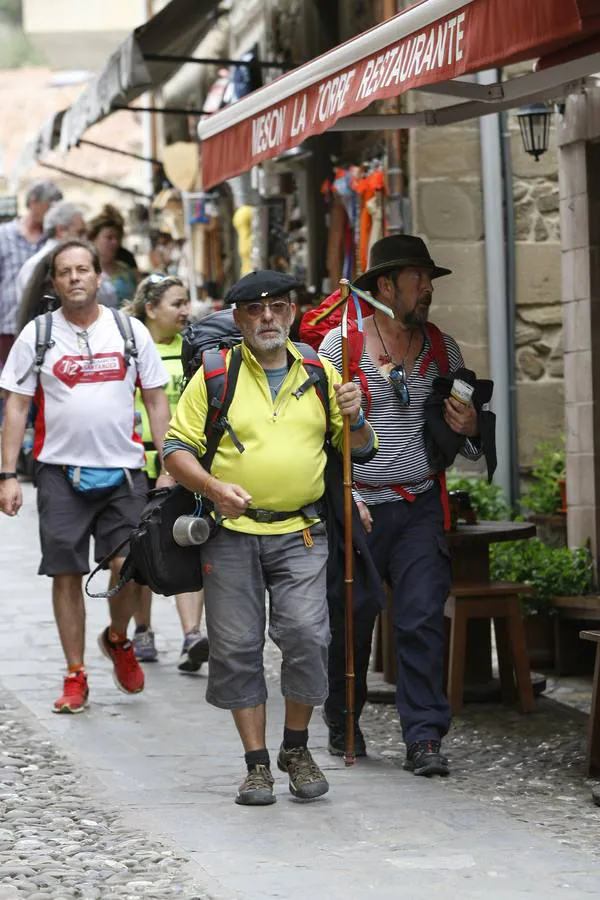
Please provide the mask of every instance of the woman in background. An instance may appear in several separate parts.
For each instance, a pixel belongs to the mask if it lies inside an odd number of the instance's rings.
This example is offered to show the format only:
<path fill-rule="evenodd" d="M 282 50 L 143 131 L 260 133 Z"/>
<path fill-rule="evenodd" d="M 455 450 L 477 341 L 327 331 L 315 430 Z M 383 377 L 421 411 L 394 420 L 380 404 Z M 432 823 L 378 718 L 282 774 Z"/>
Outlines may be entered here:
<path fill-rule="evenodd" d="M 180 396 L 183 384 L 183 372 L 181 360 L 182 339 L 181 332 L 186 324 L 190 311 L 190 297 L 182 281 L 178 277 L 152 274 L 141 282 L 132 301 L 124 307 L 124 311 L 142 321 L 150 332 L 170 377 L 166 390 L 170 408 L 174 411 Z M 197 672 L 208 657 L 208 640 L 200 634 L 200 624 L 203 608 L 203 592 L 179 594 L 175 599 L 184 637 L 178 668 L 183 673 Z M 152 593 L 149 588 L 143 588 L 139 608 L 134 614 L 136 628 L 133 643 L 136 656 L 142 663 L 157 660 L 154 636 L 151 626 L 151 611 Z M 140 395 L 136 399 L 136 416 L 146 452 L 146 471 L 151 488 L 155 484 L 160 468 L 158 454 L 152 442 L 147 414 Z"/>
<path fill-rule="evenodd" d="M 118 259 L 118 255 L 124 235 L 124 218 L 117 209 L 110 205 L 105 205 L 100 214 L 91 220 L 88 226 L 88 238 L 95 246 L 99 256 L 104 278 L 109 279 L 117 295 L 118 306 L 131 299 L 135 294 L 137 283 L 135 272 L 125 263 Z"/>

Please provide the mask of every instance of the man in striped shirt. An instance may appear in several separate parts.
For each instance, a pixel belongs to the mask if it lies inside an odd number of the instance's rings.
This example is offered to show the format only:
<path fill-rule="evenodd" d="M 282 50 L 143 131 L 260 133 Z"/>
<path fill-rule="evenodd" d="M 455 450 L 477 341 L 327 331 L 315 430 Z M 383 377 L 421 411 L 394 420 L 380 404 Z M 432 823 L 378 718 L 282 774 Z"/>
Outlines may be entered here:
<path fill-rule="evenodd" d="M 373 244 L 370 269 L 354 282 L 393 310 L 393 320 L 378 310 L 364 321 L 364 343 L 360 364 L 370 396 L 369 420 L 379 437 L 379 453 L 370 463 L 354 463 L 355 497 L 376 566 L 392 588 L 397 670 L 396 701 L 407 751 L 406 768 L 418 775 L 449 774 L 448 762 L 441 752 L 441 741 L 450 726 L 450 710 L 443 688 L 444 604 L 450 589 L 450 560 L 445 534 L 439 481 L 431 470 L 424 439 L 425 402 L 440 371 L 427 325 L 435 278 L 452 273 L 435 265 L 422 239 L 408 235 L 392 235 Z M 335 755 L 343 754 L 345 718 L 343 617 L 333 611 L 329 667 L 330 694 L 324 708 L 330 735 L 329 750 Z M 355 741 L 357 755 L 367 755 L 358 722 L 367 694 L 366 680 L 376 609 L 364 607 L 355 611 L 356 698 Z M 477 414 L 473 406 L 445 400 L 444 418 L 451 429 L 465 437 L 462 454 L 473 459 L 479 458 Z M 341 328 L 335 328 L 325 338 L 318 351 L 341 370 Z M 450 373 L 464 366 L 461 350 L 450 336 L 442 335 Z M 363 389 L 363 407 L 367 408 L 369 401 Z"/>

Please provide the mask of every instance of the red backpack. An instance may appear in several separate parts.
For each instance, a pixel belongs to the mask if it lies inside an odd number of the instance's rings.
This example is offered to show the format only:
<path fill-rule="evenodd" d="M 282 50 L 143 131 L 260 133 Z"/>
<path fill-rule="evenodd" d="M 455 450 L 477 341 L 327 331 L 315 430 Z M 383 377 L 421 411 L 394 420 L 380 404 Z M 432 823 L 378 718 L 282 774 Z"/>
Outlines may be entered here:
<path fill-rule="evenodd" d="M 302 318 L 299 331 L 301 340 L 309 344 L 317 351 L 326 335 L 334 328 L 341 324 L 343 308 L 339 289 L 323 300 L 319 307 L 307 311 Z M 353 302 L 349 304 L 348 331 L 350 377 L 359 379 L 362 391 L 367 400 L 367 418 L 371 407 L 371 396 L 367 380 L 360 366 L 360 362 L 364 347 L 364 334 L 359 329 L 356 317 L 356 308 Z M 427 323 L 424 327 L 430 346 L 420 365 L 419 373 L 422 378 L 433 361 L 437 363 L 440 375 L 446 375 L 449 370 L 449 363 L 443 335 L 439 328 L 432 323 Z M 364 300 L 357 298 L 363 317 L 372 315 L 373 308 Z M 330 313 L 324 315 L 328 309 L 332 309 Z"/>

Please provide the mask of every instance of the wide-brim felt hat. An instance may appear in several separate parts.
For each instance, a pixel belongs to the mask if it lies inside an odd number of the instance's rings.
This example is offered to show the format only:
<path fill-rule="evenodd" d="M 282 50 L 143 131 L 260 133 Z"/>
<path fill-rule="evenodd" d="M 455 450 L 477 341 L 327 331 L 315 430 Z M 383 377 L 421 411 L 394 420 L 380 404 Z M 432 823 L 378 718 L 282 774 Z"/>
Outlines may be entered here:
<path fill-rule="evenodd" d="M 359 288 L 366 291 L 376 292 L 377 277 L 393 270 L 410 266 L 429 269 L 431 279 L 452 274 L 452 270 L 438 266 L 434 262 L 425 243 L 421 238 L 411 235 L 390 235 L 374 243 L 371 249 L 368 269 L 352 282 Z"/>
<path fill-rule="evenodd" d="M 275 298 L 289 294 L 293 290 L 298 290 L 301 286 L 295 278 L 285 273 L 271 270 L 256 270 L 246 275 L 233 285 L 224 298 L 225 304 L 232 304 L 247 301 L 255 301 L 267 298 Z"/>

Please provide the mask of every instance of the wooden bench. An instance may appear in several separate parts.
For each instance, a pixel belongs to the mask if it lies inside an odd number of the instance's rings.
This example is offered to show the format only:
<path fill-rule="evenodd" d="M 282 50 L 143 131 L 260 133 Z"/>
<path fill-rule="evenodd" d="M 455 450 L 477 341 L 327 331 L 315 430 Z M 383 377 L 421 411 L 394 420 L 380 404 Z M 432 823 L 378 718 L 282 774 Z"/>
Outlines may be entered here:
<path fill-rule="evenodd" d="M 503 701 L 508 703 L 518 699 L 523 712 L 532 712 L 535 707 L 519 596 L 532 593 L 532 588 L 526 585 L 500 582 L 484 582 L 466 585 L 453 584 L 451 594 L 446 601 L 445 614 L 451 623 L 449 640 L 447 678 L 447 693 L 452 713 L 457 714 L 463 707 L 467 645 L 467 626 L 470 619 L 489 619 L 494 623 L 502 696 Z"/>
<path fill-rule="evenodd" d="M 587 751 L 585 767 L 587 776 L 600 774 L 600 631 L 581 631 L 580 636 L 583 640 L 594 642 L 596 646 L 596 652 L 591 705 L 588 733 Z"/>
<path fill-rule="evenodd" d="M 593 648 L 589 647 L 590 653 L 583 652 L 579 637 L 583 624 L 600 622 L 600 593 L 580 596 L 561 596 L 552 598 L 551 605 L 555 613 L 553 619 L 554 641 L 554 657 L 555 671 L 557 675 L 573 675 L 590 674 L 594 668 L 594 659 Z"/>

